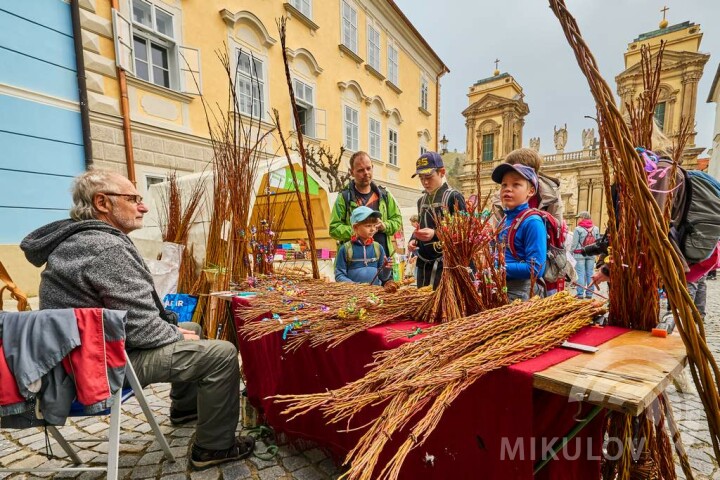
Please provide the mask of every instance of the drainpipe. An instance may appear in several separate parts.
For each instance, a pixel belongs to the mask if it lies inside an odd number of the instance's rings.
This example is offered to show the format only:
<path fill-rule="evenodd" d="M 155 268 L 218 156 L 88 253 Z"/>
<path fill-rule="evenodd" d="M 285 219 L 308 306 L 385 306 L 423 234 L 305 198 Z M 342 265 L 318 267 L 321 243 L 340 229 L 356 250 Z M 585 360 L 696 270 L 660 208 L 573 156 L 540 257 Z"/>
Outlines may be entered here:
<path fill-rule="evenodd" d="M 437 74 L 436 79 L 436 95 L 435 110 L 436 114 L 435 125 L 435 151 L 439 152 L 438 147 L 439 149 L 439 133 L 440 119 L 439 114 L 440 92 L 440 85 L 439 83 L 440 77 L 449 72 L 449 70 L 444 64 L 441 71 L 441 72 Z"/>
<path fill-rule="evenodd" d="M 128 178 L 135 186 L 136 184 L 134 158 L 131 130 L 129 102 L 127 91 L 126 72 L 118 66 L 117 73 L 121 98 L 121 112 L 123 123 L 123 134 L 125 146 L 126 164 Z M 110 0 L 112 9 L 119 10 L 119 0 Z"/>
<path fill-rule="evenodd" d="M 79 0 L 71 0 L 71 13 L 74 47 L 76 59 L 76 68 L 79 96 L 79 103 L 81 116 L 82 132 L 85 162 L 85 169 L 89 170 L 93 163 L 92 147 L 90 129 L 89 111 L 83 48 L 82 45 L 82 37 L 79 13 Z"/>

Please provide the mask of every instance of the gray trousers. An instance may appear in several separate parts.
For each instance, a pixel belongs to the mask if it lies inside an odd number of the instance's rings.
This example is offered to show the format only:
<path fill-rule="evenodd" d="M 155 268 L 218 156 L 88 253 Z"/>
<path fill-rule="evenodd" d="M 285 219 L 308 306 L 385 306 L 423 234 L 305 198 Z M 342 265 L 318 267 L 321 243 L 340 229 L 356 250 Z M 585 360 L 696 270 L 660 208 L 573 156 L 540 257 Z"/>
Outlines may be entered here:
<path fill-rule="evenodd" d="M 706 316 L 706 305 L 707 295 L 706 280 L 706 276 L 703 276 L 695 282 L 687 283 L 688 292 L 693 300 L 696 307 L 703 318 Z"/>
<path fill-rule="evenodd" d="M 194 341 L 179 341 L 156 349 L 136 350 L 127 352 L 141 384 L 146 385 L 154 383 L 172 383 L 170 395 L 173 408 L 182 411 L 198 410 L 198 417 L 195 444 L 206 449 L 225 449 L 233 446 L 239 417 L 239 366 L 236 347 L 231 342 L 216 340 L 196 340 Z M 194 323 L 180 323 L 180 327 L 200 334 L 201 329 L 199 325 Z"/>

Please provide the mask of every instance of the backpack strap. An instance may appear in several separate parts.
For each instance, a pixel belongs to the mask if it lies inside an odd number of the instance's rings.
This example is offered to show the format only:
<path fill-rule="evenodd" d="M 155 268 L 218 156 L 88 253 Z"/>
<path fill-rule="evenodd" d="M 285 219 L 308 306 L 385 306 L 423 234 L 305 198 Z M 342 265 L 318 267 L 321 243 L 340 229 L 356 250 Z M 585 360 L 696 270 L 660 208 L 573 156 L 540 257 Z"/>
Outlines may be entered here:
<path fill-rule="evenodd" d="M 345 249 L 345 253 L 346 263 L 350 263 L 351 262 L 353 258 L 353 254 L 352 241 L 348 241 L 343 244 Z"/>
<path fill-rule="evenodd" d="M 509 227 L 508 232 L 507 240 L 508 246 L 513 257 L 517 258 L 517 254 L 516 249 L 514 243 L 517 232 L 522 222 L 527 218 L 533 215 L 537 215 L 542 217 L 541 213 L 536 209 L 529 208 L 524 211 L 517 216 Z"/>
<path fill-rule="evenodd" d="M 352 240 L 345 242 L 344 246 L 345 248 L 345 257 L 348 264 L 353 261 L 353 249 Z M 380 260 L 381 252 L 381 246 L 378 242 L 374 241 L 373 244 L 375 255 L 376 261 Z"/>
<path fill-rule="evenodd" d="M 345 221 L 348 222 L 350 221 L 351 211 L 350 207 L 351 199 L 350 189 L 349 187 L 341 191 L 341 195 L 345 203 Z"/>

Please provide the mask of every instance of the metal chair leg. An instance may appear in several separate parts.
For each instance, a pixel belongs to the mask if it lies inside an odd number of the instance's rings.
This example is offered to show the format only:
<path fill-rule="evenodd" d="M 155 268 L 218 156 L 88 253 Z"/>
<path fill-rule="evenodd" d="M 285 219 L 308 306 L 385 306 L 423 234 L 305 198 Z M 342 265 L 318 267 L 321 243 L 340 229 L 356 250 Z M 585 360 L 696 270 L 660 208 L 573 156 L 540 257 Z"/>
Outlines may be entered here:
<path fill-rule="evenodd" d="M 114 395 L 113 404 L 111 408 L 109 433 L 108 438 L 108 453 L 107 476 L 107 480 L 117 480 L 118 476 L 119 456 L 119 451 L 120 447 L 119 440 L 120 435 L 121 405 L 122 390 L 118 390 Z"/>
<path fill-rule="evenodd" d="M 165 437 L 156 421 L 154 416 L 148 404 L 138 378 L 126 353 L 127 362 L 126 371 L 126 376 L 134 392 L 140 406 L 154 434 L 168 461 L 174 462 L 175 460 Z"/>
<path fill-rule="evenodd" d="M 75 451 L 72 447 L 57 429 L 55 426 L 49 425 L 46 428 L 50 434 L 58 443 L 65 452 L 70 458 L 74 465 L 79 465 L 83 463 Z"/>

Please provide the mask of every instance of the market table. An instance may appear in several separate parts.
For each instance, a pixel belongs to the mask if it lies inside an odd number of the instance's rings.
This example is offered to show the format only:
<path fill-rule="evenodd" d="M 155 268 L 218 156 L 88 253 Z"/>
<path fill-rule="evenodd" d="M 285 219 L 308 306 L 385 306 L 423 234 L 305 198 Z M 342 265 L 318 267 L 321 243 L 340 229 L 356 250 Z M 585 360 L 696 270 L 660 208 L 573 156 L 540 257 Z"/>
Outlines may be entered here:
<path fill-rule="evenodd" d="M 604 414 L 595 415 L 563 450 L 535 475 L 534 470 L 557 442 L 588 416 L 598 412 L 591 404 L 636 413 L 664 388 L 672 374 L 682 368 L 685 350 L 676 335 L 662 340 L 643 333 L 613 327 L 597 328 L 587 327 L 572 337 L 571 341 L 588 345 L 601 345 L 596 354 L 581 354 L 576 351 L 559 348 L 531 360 L 493 372 L 481 378 L 459 396 L 445 412 L 440 423 L 424 444 L 408 454 L 400 478 L 443 479 L 447 478 L 562 479 L 598 477 L 599 472 Z M 289 422 L 269 397 L 274 395 L 314 393 L 334 389 L 364 376 L 375 352 L 394 348 L 413 339 L 404 337 L 388 341 L 387 334 L 392 330 L 412 331 L 427 324 L 417 322 L 400 322 L 367 329 L 332 349 L 303 347 L 292 353 L 284 351 L 281 332 L 248 342 L 238 335 L 249 399 L 264 415 L 269 425 L 291 437 L 311 439 L 330 450 L 341 460 L 362 435 L 362 429 L 346 432 L 347 424 L 329 424 L 319 411 L 312 411 Z M 378 416 L 380 408 L 362 410 L 351 422 L 351 429 L 366 424 Z M 408 435 L 405 430 L 391 440 L 386 450 L 390 451 Z M 238 311 L 248 300 L 233 298 L 233 311 Z M 381 466 L 390 458 L 387 454 L 380 459 Z M 236 326 L 243 321 L 236 314 Z"/>

